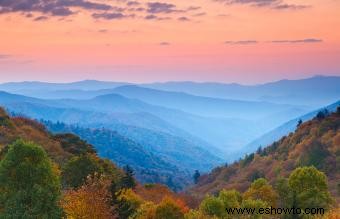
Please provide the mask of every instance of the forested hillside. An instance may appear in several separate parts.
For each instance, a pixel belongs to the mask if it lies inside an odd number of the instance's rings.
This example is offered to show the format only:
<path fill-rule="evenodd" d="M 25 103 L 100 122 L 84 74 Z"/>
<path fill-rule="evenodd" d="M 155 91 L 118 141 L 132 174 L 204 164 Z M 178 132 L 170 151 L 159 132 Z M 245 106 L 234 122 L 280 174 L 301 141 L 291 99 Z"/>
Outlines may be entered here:
<path fill-rule="evenodd" d="M 329 113 L 327 110 L 319 112 L 315 118 L 304 123 L 296 123 L 298 127 L 296 131 L 282 138 L 266 148 L 259 148 L 256 153 L 248 154 L 242 159 L 232 164 L 218 167 L 214 169 L 211 173 L 201 176 L 197 185 L 191 189 L 192 193 L 202 197 L 207 193 L 215 194 L 222 189 L 236 189 L 240 191 L 245 191 L 253 181 L 259 178 L 266 178 L 273 186 L 281 177 L 287 177 L 295 168 L 306 166 L 313 166 L 327 175 L 330 190 L 333 196 L 340 198 L 340 126 L 340 110 L 339 106 L 336 113 Z"/>
<path fill-rule="evenodd" d="M 21 117 L 9 117 L 3 109 L 0 110 L 0 188 L 2 192 L 0 198 L 0 218 L 7 218 L 79 218 L 93 218 L 104 219 L 109 218 L 132 219 L 186 219 L 269 218 L 259 214 L 247 215 L 236 215 L 227 213 L 227 208 L 268 208 L 273 207 L 324 208 L 327 218 L 336 218 L 336 208 L 339 197 L 339 150 L 340 107 L 337 112 L 331 114 L 327 111 L 320 111 L 313 120 L 303 123 L 299 123 L 297 131 L 266 148 L 259 148 L 257 153 L 251 154 L 229 166 L 215 168 L 210 174 L 199 176 L 198 171 L 194 177 L 197 185 L 185 193 L 174 193 L 165 186 L 156 184 L 139 184 L 134 178 L 134 171 L 128 165 L 121 169 L 111 162 L 98 157 L 95 147 L 72 134 L 50 134 L 41 123 Z M 110 133 L 87 130 L 78 130 L 81 135 L 111 135 L 114 144 L 121 145 L 123 139 Z M 284 216 L 275 213 L 270 218 L 280 218 Z M 119 147 L 110 152 L 119 154 Z M 290 214 L 283 218 L 294 218 Z"/>
<path fill-rule="evenodd" d="M 147 150 L 141 145 L 132 140 L 121 135 L 114 131 L 107 129 L 96 129 L 84 128 L 63 123 L 53 123 L 49 121 L 41 121 L 48 129 L 54 133 L 60 133 L 56 136 L 68 136 L 64 133 L 73 133 L 92 144 L 96 149 L 101 157 L 109 159 L 121 167 L 128 165 L 134 169 L 138 181 L 142 183 L 161 183 L 166 185 L 176 191 L 181 190 L 192 183 L 192 179 L 191 175 L 194 171 L 183 171 L 178 168 L 176 162 L 172 162 L 164 156 L 158 156 L 151 150 Z M 184 165 L 186 169 L 189 167 Z"/>
<path fill-rule="evenodd" d="M 94 147 L 73 134 L 52 134 L 41 124 L 35 121 L 21 117 L 11 117 L 0 107 L 0 218 L 95 218 L 99 219 L 116 218 L 126 219 L 144 210 L 139 208 L 143 205 L 154 206 L 159 215 L 167 214 L 169 206 L 177 214 L 184 215 L 189 209 L 185 202 L 186 196 L 181 196 L 171 191 L 165 186 L 153 184 L 141 185 L 134 178 L 134 171 L 128 166 L 121 169 L 108 160 L 99 158 Z"/>

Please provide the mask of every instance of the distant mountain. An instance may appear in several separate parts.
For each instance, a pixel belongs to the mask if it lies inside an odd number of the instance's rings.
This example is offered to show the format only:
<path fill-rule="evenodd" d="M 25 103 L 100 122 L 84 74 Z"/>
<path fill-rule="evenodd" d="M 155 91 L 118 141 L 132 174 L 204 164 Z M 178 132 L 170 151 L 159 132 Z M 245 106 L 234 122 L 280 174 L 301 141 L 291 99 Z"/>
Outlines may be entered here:
<path fill-rule="evenodd" d="M 339 162 L 340 158 L 340 109 L 336 113 L 326 114 L 303 123 L 298 127 L 296 131 L 280 139 L 269 146 L 261 149 L 254 153 L 246 155 L 244 158 L 230 165 L 217 167 L 208 174 L 201 176 L 197 185 L 189 191 L 193 194 L 203 198 L 207 193 L 215 194 L 222 189 L 236 189 L 241 191 L 245 191 L 253 181 L 259 178 L 265 178 L 274 186 L 276 181 L 282 177 L 287 177 L 294 169 L 304 166 L 313 166 L 324 172 L 328 176 L 330 192 L 337 198 L 340 198 L 339 190 L 340 174 Z"/>
<path fill-rule="evenodd" d="M 314 77 L 297 80 L 284 80 L 256 85 L 242 85 L 234 83 L 233 84 L 215 83 L 179 82 L 152 83 L 146 84 L 134 84 L 143 87 L 166 91 L 182 92 L 193 95 L 200 96 L 227 99 L 254 101 L 262 101 L 283 104 L 302 105 L 306 105 L 314 107 L 319 107 L 337 101 L 340 97 L 340 76 L 316 76 Z M 46 99 L 59 99 L 63 98 L 82 99 L 89 99 L 98 96 L 112 93 L 112 90 L 121 86 L 132 85 L 131 83 L 119 82 L 111 82 L 91 80 L 69 83 L 22 82 L 0 84 L 0 90 L 23 95 Z"/>
<path fill-rule="evenodd" d="M 94 145 L 100 156 L 111 160 L 121 167 L 128 165 L 133 168 L 136 174 L 136 178 L 142 183 L 157 183 L 168 184 L 168 186 L 175 190 L 180 190 L 192 183 L 191 182 L 191 172 L 178 169 L 176 165 L 163 159 L 152 152 L 147 150 L 141 145 L 125 137 L 114 131 L 107 129 L 97 129 L 83 128 L 71 125 L 67 125 L 64 123 L 53 123 L 49 121 L 43 121 L 43 123 L 48 129 L 54 133 L 72 133 L 77 135 L 91 144 Z M 170 186 L 168 182 L 174 182 Z"/>
<path fill-rule="evenodd" d="M 298 122 L 301 118 L 302 121 L 307 121 L 311 119 L 316 116 L 318 112 L 323 110 L 326 109 L 331 112 L 334 112 L 340 105 L 340 100 L 337 102 L 309 113 L 291 120 L 276 128 L 256 139 L 244 147 L 244 151 L 240 153 L 242 153 L 243 154 L 245 150 L 250 151 L 254 151 L 260 146 L 264 147 L 270 144 L 284 136 L 289 134 L 289 133 L 294 131 L 297 127 Z"/>
<path fill-rule="evenodd" d="M 193 114 L 210 117 L 227 118 L 237 118 L 253 120 L 259 119 L 271 114 L 284 112 L 293 108 L 299 108 L 294 106 L 288 105 L 274 104 L 266 102 L 245 101 L 235 100 L 229 100 L 225 99 L 204 97 L 191 95 L 181 92 L 170 92 L 140 87 L 133 85 L 129 86 L 124 86 L 113 89 L 113 92 L 124 96 L 130 98 L 141 100 L 147 103 L 180 110 Z M 305 108 L 300 107 L 301 112 L 303 112 Z M 286 117 L 281 121 L 287 121 Z"/>
<path fill-rule="evenodd" d="M 80 90 L 87 91 L 92 90 L 111 89 L 116 87 L 130 84 L 131 83 L 119 82 L 109 82 L 105 81 L 87 80 L 82 81 L 69 83 L 53 83 L 33 81 L 19 82 L 13 82 L 0 84 L 0 90 L 11 92 L 18 92 L 22 94 L 28 94 L 24 92 L 31 92 L 33 91 L 38 92 L 49 91 L 72 90 Z"/>
<path fill-rule="evenodd" d="M 337 101 L 340 97 L 340 76 L 314 76 L 316 77 L 298 80 L 283 80 L 275 82 L 256 85 L 225 84 L 219 83 L 207 83 L 185 82 L 175 82 L 159 83 L 145 84 L 141 86 L 160 90 L 183 92 L 195 95 L 230 99 L 264 101 L 287 104 L 310 105 L 315 107 L 325 105 Z"/>
<path fill-rule="evenodd" d="M 123 124 L 151 130 L 155 132 L 162 132 L 173 136 L 177 136 L 194 144 L 199 145 L 212 153 L 221 155 L 228 159 L 233 159 L 227 155 L 230 150 L 234 150 L 240 148 L 284 121 L 303 113 L 298 110 L 288 114 L 286 118 L 284 110 L 289 111 L 295 109 L 284 106 L 281 107 L 273 104 L 274 109 L 267 113 L 268 117 L 271 113 L 274 115 L 263 120 L 263 118 L 253 121 L 243 119 L 208 117 L 196 115 L 179 110 L 146 103 L 138 99 L 133 99 L 125 97 L 119 94 L 111 94 L 99 96 L 91 99 L 85 100 L 62 99 L 60 100 L 45 100 L 34 98 L 28 98 L 17 95 L 10 96 L 10 94 L 3 92 L 0 96 L 0 103 L 13 109 L 17 112 L 21 112 L 34 118 L 40 118 L 44 115 L 44 119 L 67 122 L 69 124 L 85 123 L 90 124 L 101 124 L 105 127 L 111 127 L 115 124 Z M 209 106 L 209 101 L 205 103 L 205 98 L 202 98 L 189 95 L 183 95 L 189 98 L 191 102 L 198 102 L 203 110 Z M 248 115 L 254 115 L 255 107 L 253 111 L 251 107 L 247 107 Z M 221 100 L 216 106 L 229 104 L 226 100 Z M 178 95 L 160 92 L 162 98 L 167 99 L 166 95 Z M 283 116 L 276 116 L 282 112 Z M 6 95 L 9 98 L 1 98 Z M 178 100 L 183 96 L 179 95 Z M 176 102 L 174 99 L 170 101 Z M 184 99 L 183 106 L 185 106 Z"/>

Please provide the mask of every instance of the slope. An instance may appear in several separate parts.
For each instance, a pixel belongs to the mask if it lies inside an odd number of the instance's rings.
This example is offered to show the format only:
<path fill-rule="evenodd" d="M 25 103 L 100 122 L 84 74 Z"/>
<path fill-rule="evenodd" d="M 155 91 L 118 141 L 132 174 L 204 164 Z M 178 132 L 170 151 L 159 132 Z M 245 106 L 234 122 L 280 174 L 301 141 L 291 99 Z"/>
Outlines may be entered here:
<path fill-rule="evenodd" d="M 201 177 L 198 184 L 189 191 L 199 196 L 208 193 L 214 193 L 219 191 L 223 188 L 235 188 L 243 192 L 249 186 L 251 182 L 260 177 L 264 177 L 274 184 L 276 180 L 282 177 L 287 177 L 291 171 L 300 166 L 309 166 L 313 165 L 323 172 L 328 176 L 330 189 L 334 196 L 339 197 L 337 190 L 339 186 L 340 176 L 340 168 L 339 164 L 340 156 L 340 107 L 337 112 L 329 115 L 324 114 L 302 124 L 299 127 L 294 133 L 291 133 L 287 136 L 282 138 L 265 149 L 260 149 L 255 153 L 245 156 L 245 158 L 228 166 L 217 167 L 210 173 Z"/>

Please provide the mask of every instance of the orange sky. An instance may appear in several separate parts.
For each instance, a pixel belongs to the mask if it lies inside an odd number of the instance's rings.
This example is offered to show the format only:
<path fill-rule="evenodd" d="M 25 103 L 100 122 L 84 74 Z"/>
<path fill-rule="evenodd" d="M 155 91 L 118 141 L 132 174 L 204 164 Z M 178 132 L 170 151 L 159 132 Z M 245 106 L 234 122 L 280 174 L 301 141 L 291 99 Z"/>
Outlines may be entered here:
<path fill-rule="evenodd" d="M 70 0 L 73 5 L 63 3 L 63 0 L 57 5 L 50 5 L 51 0 L 43 0 L 44 6 L 33 4 L 34 0 L 11 0 L 7 3 L 0 3 L 0 82 L 30 80 L 57 81 L 70 81 L 86 79 L 112 80 L 137 82 L 179 80 L 212 81 L 255 83 L 286 78 L 300 78 L 318 74 L 340 75 L 340 0 L 199 0 L 187 1 L 179 0 L 130 2 L 121 0 Z M 27 2 L 26 6 L 15 4 L 17 2 Z M 264 2 L 268 4 L 259 5 Z"/>

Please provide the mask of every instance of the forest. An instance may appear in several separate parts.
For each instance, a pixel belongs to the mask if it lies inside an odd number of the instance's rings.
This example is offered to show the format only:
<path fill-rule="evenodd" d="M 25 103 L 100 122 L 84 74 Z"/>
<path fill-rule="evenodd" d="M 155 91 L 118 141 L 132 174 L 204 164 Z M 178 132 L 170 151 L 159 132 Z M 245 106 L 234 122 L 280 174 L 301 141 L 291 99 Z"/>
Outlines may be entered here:
<path fill-rule="evenodd" d="M 0 112 L 0 191 L 0 218 L 140 218 L 170 219 L 175 218 L 197 219 L 210 218 L 274 218 L 337 218 L 339 213 L 337 204 L 340 196 L 339 170 L 340 146 L 340 106 L 336 112 L 320 111 L 315 118 L 306 122 L 299 121 L 297 130 L 266 148 L 260 148 L 254 153 L 248 155 L 232 164 L 215 168 L 211 173 L 200 175 L 197 170 L 195 176 L 195 185 L 181 192 L 173 192 L 167 186 L 159 184 L 142 184 L 134 178 L 134 170 L 129 166 L 119 167 L 110 161 L 99 157 L 94 147 L 74 134 L 52 134 L 39 122 L 21 117 L 10 117 L 2 108 Z M 326 214 L 306 215 L 279 214 L 275 215 L 250 214 L 229 214 L 226 209 L 237 208 L 252 208 L 257 209 L 270 207 L 293 208 L 309 208 L 324 209 Z"/>

